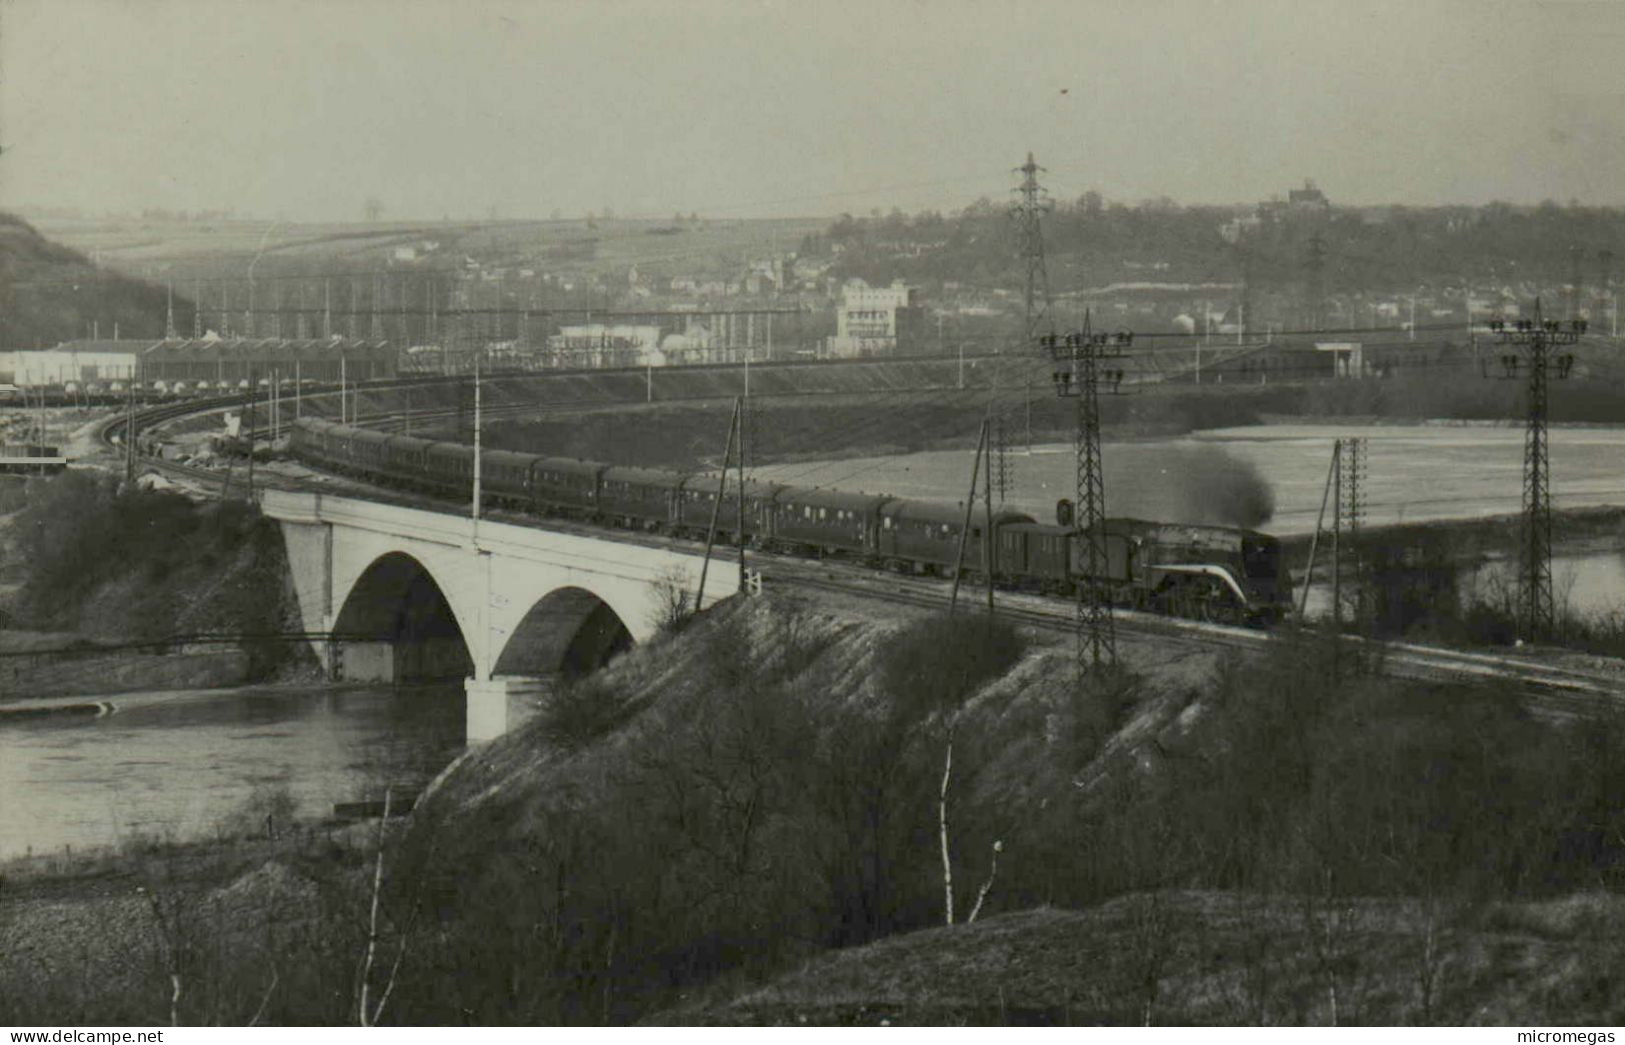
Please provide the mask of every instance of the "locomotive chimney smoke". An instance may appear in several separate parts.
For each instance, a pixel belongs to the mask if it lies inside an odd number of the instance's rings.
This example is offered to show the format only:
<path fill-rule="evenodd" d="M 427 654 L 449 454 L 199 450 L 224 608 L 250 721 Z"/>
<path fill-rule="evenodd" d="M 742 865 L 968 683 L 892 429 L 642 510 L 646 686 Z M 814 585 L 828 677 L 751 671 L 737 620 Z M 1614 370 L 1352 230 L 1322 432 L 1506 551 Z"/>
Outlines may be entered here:
<path fill-rule="evenodd" d="M 1108 514 L 1164 521 L 1253 528 L 1264 524 L 1274 515 L 1275 499 L 1272 487 L 1253 463 L 1239 458 L 1220 447 L 1203 445 L 1169 448 L 1154 448 L 1123 444 L 1107 455 Z"/>

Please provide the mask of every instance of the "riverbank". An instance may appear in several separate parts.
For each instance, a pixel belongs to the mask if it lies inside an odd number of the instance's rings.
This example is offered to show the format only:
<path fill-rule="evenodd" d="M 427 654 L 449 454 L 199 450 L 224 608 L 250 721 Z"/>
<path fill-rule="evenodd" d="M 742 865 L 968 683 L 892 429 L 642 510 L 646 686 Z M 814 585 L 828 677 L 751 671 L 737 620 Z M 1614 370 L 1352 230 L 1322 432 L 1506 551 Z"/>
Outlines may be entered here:
<path fill-rule="evenodd" d="M 289 581 L 280 531 L 251 505 L 240 502 L 197 503 L 175 493 L 119 490 L 114 479 L 71 471 L 56 477 L 8 485 L 0 502 L 0 630 L 0 671 L 0 694 L 15 695 L 92 694 L 167 687 L 197 688 L 266 680 L 308 669 L 314 658 L 305 643 L 277 637 L 303 631 Z M 185 636 L 212 637 L 183 643 Z"/>
<path fill-rule="evenodd" d="M 329 971 L 323 955 L 341 949 L 358 960 L 365 943 L 345 912 L 362 911 L 369 895 L 369 861 L 381 836 L 373 823 L 331 828 L 278 825 L 267 836 L 262 808 L 245 806 L 240 817 L 221 825 L 221 838 L 183 844 L 141 838 L 112 849 L 28 857 L 0 862 L 0 983 L 0 1023 L 15 1025 L 77 1024 L 81 1026 L 199 1024 L 235 1025 L 315 1022 L 293 1015 L 326 1012 L 321 1022 L 344 1024 L 354 1005 L 350 998 L 333 999 L 337 984 L 322 978 Z"/>
<path fill-rule="evenodd" d="M 98 696 L 159 689 L 201 689 L 231 686 L 250 682 L 250 653 L 238 647 L 201 651 L 162 653 L 87 645 L 58 649 L 0 654 L 0 717 L 15 707 L 17 702 L 67 696 Z"/>
<path fill-rule="evenodd" d="M 1152 1022 L 1471 1022 L 1487 1011 L 1503 1022 L 1618 1021 L 1620 999 L 1594 985 L 1625 973 L 1625 951 L 1609 943 L 1618 911 L 1591 894 L 1623 888 L 1617 797 L 1625 737 L 1607 721 L 1535 722 L 1499 689 L 1427 685 L 1368 675 L 1305 635 L 1285 632 L 1254 656 L 1171 650 L 1165 641 L 1120 634 L 1121 671 L 1076 685 L 1071 641 L 963 615 L 957 620 L 837 597 L 773 592 L 727 602 L 556 693 L 536 719 L 460 758 L 438 777 L 401 831 L 386 833 L 376 965 L 364 967 L 375 865 L 367 827 L 291 829 L 276 792 L 253 796 L 221 819 L 220 839 L 187 846 L 132 840 L 114 853 L 37 858 L 0 890 L 0 975 L 27 988 L 0 998 L 14 1022 L 168 1023 L 171 975 L 186 985 L 175 1015 L 180 1022 L 355 1023 L 359 996 L 396 982 L 380 1021 L 419 1025 L 669 1022 L 1143 1022 L 1143 962 L 1163 961 Z M 941 832 L 947 832 L 957 923 L 978 907 L 976 925 L 945 928 Z M 1067 959 L 1077 947 L 1120 951 L 1121 961 Z M 1324 978 L 1331 969 L 1343 1008 L 1331 1017 Z M 1225 983 L 1238 992 L 1222 1006 L 1203 993 Z M 1395 960 L 1422 949 L 1434 925 L 1435 957 Z M 965 975 L 941 971 L 950 953 Z M 1440 763 L 1473 768 L 1441 777 Z"/>

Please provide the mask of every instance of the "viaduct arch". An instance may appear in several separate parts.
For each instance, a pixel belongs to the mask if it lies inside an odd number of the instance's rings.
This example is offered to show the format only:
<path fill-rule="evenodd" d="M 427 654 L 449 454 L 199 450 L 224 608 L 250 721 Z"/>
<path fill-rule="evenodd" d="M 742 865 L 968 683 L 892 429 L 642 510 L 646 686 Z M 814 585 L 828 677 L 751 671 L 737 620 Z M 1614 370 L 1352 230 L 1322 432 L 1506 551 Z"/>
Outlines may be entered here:
<path fill-rule="evenodd" d="M 335 636 L 316 645 L 317 656 L 335 677 L 390 679 L 463 677 L 468 700 L 467 731 L 471 744 L 506 731 L 508 698 L 535 692 L 543 675 L 589 672 L 655 631 L 663 607 L 664 587 L 674 583 L 693 589 L 703 558 L 694 552 L 490 521 L 323 494 L 266 491 L 261 502 L 265 513 L 281 523 L 294 588 L 306 630 Z M 705 599 L 709 606 L 727 593 L 720 584 Z"/>

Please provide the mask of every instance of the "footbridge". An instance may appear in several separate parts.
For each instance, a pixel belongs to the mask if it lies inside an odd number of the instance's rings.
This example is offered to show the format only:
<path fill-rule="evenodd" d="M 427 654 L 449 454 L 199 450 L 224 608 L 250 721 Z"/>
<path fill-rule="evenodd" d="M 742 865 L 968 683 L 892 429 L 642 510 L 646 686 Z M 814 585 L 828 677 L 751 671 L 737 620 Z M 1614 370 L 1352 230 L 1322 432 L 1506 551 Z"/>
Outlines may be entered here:
<path fill-rule="evenodd" d="M 316 655 L 332 678 L 371 680 L 464 677 L 467 697 L 467 736 L 470 743 L 491 739 L 508 729 L 508 699 L 539 692 L 542 676 L 588 672 L 656 630 L 675 592 L 694 592 L 704 557 L 693 553 L 313 492 L 265 491 L 261 508 L 283 531 L 292 582 L 306 631 L 346 637 L 314 643 Z M 728 594 L 728 585 L 718 577 L 706 606 Z"/>

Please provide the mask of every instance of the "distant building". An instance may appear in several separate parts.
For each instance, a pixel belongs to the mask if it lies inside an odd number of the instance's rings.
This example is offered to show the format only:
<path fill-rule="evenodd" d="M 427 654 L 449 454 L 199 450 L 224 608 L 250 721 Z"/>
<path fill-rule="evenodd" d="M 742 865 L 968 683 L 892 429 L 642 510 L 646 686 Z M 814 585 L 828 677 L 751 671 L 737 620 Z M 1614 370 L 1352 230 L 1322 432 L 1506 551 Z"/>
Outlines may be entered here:
<path fill-rule="evenodd" d="M 274 372 L 290 380 L 297 372 L 304 380 L 337 381 L 342 373 L 352 381 L 392 377 L 397 373 L 397 351 L 385 341 L 352 341 L 344 338 L 316 339 L 224 338 L 213 335 L 198 339 L 137 339 L 66 342 L 53 349 L 0 353 L 0 381 L 27 387 L 59 387 L 74 384 L 84 387 L 130 381 L 133 374 L 143 383 L 183 381 L 222 389 L 239 387 L 251 378 L 266 379 Z"/>
<path fill-rule="evenodd" d="M 1336 378 L 1361 378 L 1370 374 L 1363 356 L 1363 345 L 1357 342 L 1317 342 L 1315 346 L 1318 351 L 1330 354 L 1333 365 L 1332 372 Z"/>
<path fill-rule="evenodd" d="M 562 327 L 559 333 L 548 337 L 547 347 L 550 364 L 557 367 L 572 368 L 595 368 L 666 365 L 666 358 L 661 349 L 660 328 L 653 325 L 580 324 Z"/>
<path fill-rule="evenodd" d="M 924 313 L 917 301 L 917 290 L 898 281 L 886 288 L 872 288 L 859 278 L 847 282 L 842 289 L 842 301 L 837 313 L 837 334 L 828 340 L 829 355 L 840 357 L 895 354 L 915 348 L 924 324 Z"/>
<path fill-rule="evenodd" d="M 58 387 L 70 384 L 85 385 L 101 382 L 128 382 L 135 370 L 139 350 L 153 342 L 132 340 L 118 341 L 98 341 L 68 342 L 51 349 L 18 351 L 0 354 L 0 381 L 25 388 Z"/>
<path fill-rule="evenodd" d="M 1329 201 L 1323 192 L 1317 188 L 1312 180 L 1306 179 L 1303 188 L 1290 190 L 1288 196 L 1288 205 L 1295 209 L 1303 208 L 1323 210 L 1329 208 Z"/>
<path fill-rule="evenodd" d="M 399 351 L 386 340 L 352 339 L 341 337 L 298 339 L 254 338 L 222 338 L 216 335 L 202 338 L 147 342 L 141 346 L 138 372 L 143 383 L 180 380 L 213 386 L 218 390 L 243 386 L 248 380 L 268 381 L 273 373 L 283 380 L 298 379 L 317 382 L 360 381 L 395 377 L 399 369 Z"/>

